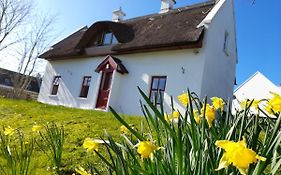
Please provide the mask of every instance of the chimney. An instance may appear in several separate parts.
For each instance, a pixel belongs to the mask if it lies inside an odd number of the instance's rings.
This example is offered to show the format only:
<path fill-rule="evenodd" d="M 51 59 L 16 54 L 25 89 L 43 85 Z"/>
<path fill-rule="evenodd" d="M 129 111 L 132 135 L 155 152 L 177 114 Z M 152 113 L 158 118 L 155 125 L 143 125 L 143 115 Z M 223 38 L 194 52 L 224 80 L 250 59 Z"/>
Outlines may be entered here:
<path fill-rule="evenodd" d="M 162 13 L 166 13 L 170 11 L 170 10 L 174 8 L 173 7 L 176 3 L 176 1 L 175 0 L 161 0 L 161 8 L 159 13 L 161 14 Z"/>
<path fill-rule="evenodd" d="M 117 10 L 113 11 L 112 21 L 117 22 L 122 21 L 124 17 L 125 16 L 127 15 L 123 12 L 121 7 Z"/>

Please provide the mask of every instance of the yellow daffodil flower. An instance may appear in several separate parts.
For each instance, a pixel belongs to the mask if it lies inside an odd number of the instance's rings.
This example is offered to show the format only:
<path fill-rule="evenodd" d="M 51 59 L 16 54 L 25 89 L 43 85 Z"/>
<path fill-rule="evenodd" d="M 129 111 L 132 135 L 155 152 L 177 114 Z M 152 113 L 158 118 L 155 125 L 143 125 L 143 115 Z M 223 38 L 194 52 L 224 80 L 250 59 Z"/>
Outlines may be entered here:
<path fill-rule="evenodd" d="M 178 100 L 180 101 L 182 105 L 186 107 L 188 105 L 189 101 L 188 94 L 186 93 L 184 93 L 178 96 Z"/>
<path fill-rule="evenodd" d="M 75 171 L 81 175 L 92 175 L 85 170 L 85 169 L 80 166 L 76 168 L 75 167 Z"/>
<path fill-rule="evenodd" d="M 236 167 L 242 175 L 246 175 L 247 171 L 248 168 L 251 163 L 255 163 L 259 160 L 265 161 L 267 159 L 258 155 L 251 149 L 247 148 L 246 141 L 244 137 L 243 140 L 236 142 L 225 140 L 220 140 L 216 141 L 215 145 L 220 148 L 221 148 L 225 151 L 221 159 L 218 167 L 216 171 L 223 169 L 232 164 L 232 165 Z"/>
<path fill-rule="evenodd" d="M 148 141 L 144 141 L 140 142 L 137 146 L 138 146 L 137 152 L 141 155 L 142 158 L 146 158 L 150 157 L 153 153 L 153 151 L 157 150 L 157 146 L 155 146 L 152 142 Z"/>
<path fill-rule="evenodd" d="M 199 112 L 198 110 L 193 110 L 193 114 L 195 122 L 198 124 L 200 124 L 200 119 L 201 121 L 200 117 Z"/>
<path fill-rule="evenodd" d="M 241 102 L 241 107 L 243 110 L 246 106 L 246 104 L 248 108 L 251 102 L 252 102 L 251 108 L 252 107 L 254 107 L 257 111 L 259 106 L 260 100 L 253 100 L 253 103 L 252 100 L 246 99 L 245 100 Z"/>
<path fill-rule="evenodd" d="M 168 122 L 170 121 L 170 114 L 169 116 L 166 112 L 164 115 L 164 119 Z"/>
<path fill-rule="evenodd" d="M 173 111 L 173 113 L 172 118 L 175 119 L 179 119 L 180 115 L 181 114 L 177 111 Z"/>
<path fill-rule="evenodd" d="M 274 96 L 270 99 L 269 100 L 268 102 L 267 102 L 265 110 L 270 114 L 273 114 L 273 112 L 276 113 L 280 113 L 281 111 L 281 96 L 279 94 L 271 92 L 271 94 Z"/>
<path fill-rule="evenodd" d="M 174 121 L 176 122 L 179 118 L 180 117 L 180 113 L 177 111 L 173 111 L 172 115 L 171 113 L 170 115 L 165 113 L 164 116 L 164 118 L 167 122 Z"/>
<path fill-rule="evenodd" d="M 206 119 L 209 126 L 209 129 L 212 125 L 212 124 L 215 119 L 216 115 L 216 111 L 214 107 L 209 105 L 210 104 L 206 104 L 205 116 L 205 120 Z M 203 117 L 204 111 L 204 105 L 201 110 L 201 114 Z"/>
<path fill-rule="evenodd" d="M 9 126 L 8 127 L 4 129 L 4 135 L 8 136 L 12 136 L 14 134 L 15 130 Z"/>
<path fill-rule="evenodd" d="M 211 98 L 212 102 L 213 105 L 216 110 L 220 109 L 222 112 L 225 104 L 222 98 L 217 97 L 213 97 Z"/>
<path fill-rule="evenodd" d="M 39 132 L 42 128 L 42 126 L 40 125 L 33 125 L 32 130 L 34 132 Z"/>
<path fill-rule="evenodd" d="M 99 143 L 95 142 L 94 140 L 90 138 L 86 138 L 84 141 L 83 146 L 86 150 L 87 148 L 87 152 L 94 151 L 92 150 L 98 151 Z"/>
<path fill-rule="evenodd" d="M 122 125 L 120 128 L 121 133 L 125 134 L 129 134 L 130 131 L 129 130 L 126 126 Z"/>

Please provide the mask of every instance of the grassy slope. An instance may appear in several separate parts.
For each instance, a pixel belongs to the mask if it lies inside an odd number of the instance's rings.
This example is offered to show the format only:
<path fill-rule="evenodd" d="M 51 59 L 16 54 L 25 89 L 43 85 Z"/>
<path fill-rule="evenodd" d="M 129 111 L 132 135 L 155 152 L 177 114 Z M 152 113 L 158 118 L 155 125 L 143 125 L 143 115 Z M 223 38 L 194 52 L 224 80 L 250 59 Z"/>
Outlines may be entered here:
<path fill-rule="evenodd" d="M 16 100 L 12 100 L 0 98 L 0 126 L 9 126 L 23 130 L 26 135 L 32 134 L 31 129 L 34 123 L 41 124 L 52 121 L 64 126 L 66 135 L 65 142 L 65 151 L 63 157 L 64 161 L 63 162 L 67 168 L 80 164 L 84 165 L 89 158 L 99 164 L 99 162 L 94 156 L 86 154 L 86 151 L 81 147 L 85 137 L 99 138 L 104 135 L 104 129 L 106 129 L 112 136 L 116 138 L 120 137 L 120 133 L 119 130 L 120 124 L 111 113 L 89 110 L 83 110 L 68 108 L 60 106 L 52 106 L 31 101 Z M 45 156 L 39 151 L 36 151 L 36 159 L 32 165 L 39 167 L 35 172 L 35 174 L 49 174 L 46 170 L 49 165 L 50 165 Z M 137 117 L 124 116 L 129 123 L 134 124 L 138 127 L 140 126 L 140 122 L 143 118 Z"/>

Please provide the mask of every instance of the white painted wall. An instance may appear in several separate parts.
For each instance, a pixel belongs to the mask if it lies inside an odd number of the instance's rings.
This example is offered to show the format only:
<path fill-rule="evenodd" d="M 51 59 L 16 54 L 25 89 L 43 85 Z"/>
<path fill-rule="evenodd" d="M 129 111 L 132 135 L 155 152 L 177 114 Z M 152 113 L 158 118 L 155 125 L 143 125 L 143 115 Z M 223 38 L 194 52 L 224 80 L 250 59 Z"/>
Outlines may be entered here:
<path fill-rule="evenodd" d="M 220 0 L 217 5 L 222 7 L 218 8 L 214 8 L 215 13 L 210 12 L 208 16 L 206 17 L 207 23 L 204 24 L 207 30 L 206 30 L 204 38 L 204 51 L 206 61 L 204 67 L 203 80 L 200 94 L 202 99 L 206 96 L 210 97 L 217 96 L 227 100 L 228 98 L 232 99 L 234 83 L 235 79 L 235 72 L 237 59 L 236 38 L 235 23 L 233 7 L 233 0 Z M 224 40 L 226 30 L 229 34 L 228 47 L 228 56 L 224 51 Z M 210 16 L 213 18 L 208 17 Z"/>
<path fill-rule="evenodd" d="M 70 107 L 75 107 L 87 109 L 91 109 L 95 106 L 97 93 L 99 87 L 99 83 L 100 75 L 94 71 L 96 67 L 102 60 L 100 57 L 95 59 L 82 59 L 70 60 L 52 61 L 47 64 L 43 79 L 42 84 L 38 98 L 38 101 L 45 103 L 57 105 L 62 105 Z M 92 98 L 79 98 L 82 83 L 83 79 L 83 76 L 93 76 L 91 81 L 88 96 Z M 52 87 L 52 82 L 56 75 L 62 76 L 57 95 L 50 95 Z"/>
<path fill-rule="evenodd" d="M 141 109 L 139 103 L 140 95 L 137 89 L 138 85 L 148 96 L 151 80 L 151 76 L 167 76 L 166 90 L 164 96 L 164 106 L 166 112 L 170 112 L 170 94 L 174 97 L 174 104 L 175 108 L 183 112 L 184 108 L 179 103 L 176 97 L 188 88 L 198 94 L 202 99 L 206 94 L 210 97 L 217 96 L 224 98 L 232 97 L 233 87 L 235 76 L 235 69 L 237 57 L 236 48 L 235 29 L 233 11 L 233 0 L 222 0 L 217 4 L 222 8 L 216 8 L 211 17 L 207 15 L 209 23 L 204 23 L 206 30 L 204 38 L 203 48 L 199 49 L 184 49 L 180 50 L 120 55 L 117 56 L 122 62 L 130 73 L 122 75 L 118 73 L 114 72 L 111 94 L 108 104 L 121 113 L 142 115 Z M 48 65 L 43 80 L 38 100 L 45 103 L 88 109 L 94 109 L 97 97 L 100 79 L 100 73 L 94 72 L 95 68 L 102 62 L 105 57 L 96 57 L 94 58 L 75 59 L 59 61 L 51 61 Z M 87 99 L 82 99 L 78 97 L 79 95 L 83 76 L 92 76 L 92 80 Z M 55 75 L 61 75 L 62 79 L 57 96 L 50 96 L 53 79 Z M 223 50 L 224 34 L 226 29 L 229 33 L 229 56 L 225 55 Z"/>
<path fill-rule="evenodd" d="M 253 75 L 235 90 L 234 93 L 236 99 L 233 100 L 232 108 L 234 112 L 237 108 L 239 111 L 241 104 L 241 102 L 247 99 L 252 100 L 254 99 L 259 100 L 271 98 L 273 96 L 269 93 L 272 92 L 276 93 L 280 95 L 281 95 L 281 89 L 277 86 L 274 84 L 261 73 L 257 72 Z M 265 104 L 261 102 L 260 106 L 263 110 Z M 253 109 L 252 110 L 253 114 L 258 112 Z"/>
<path fill-rule="evenodd" d="M 167 76 L 167 80 L 166 89 L 164 97 L 166 108 L 168 113 L 170 109 L 166 106 L 170 106 L 170 95 L 177 96 L 188 88 L 192 91 L 199 93 L 201 86 L 202 72 L 204 59 L 203 55 L 199 50 L 199 54 L 194 49 L 146 53 L 139 54 L 119 55 L 117 57 L 122 60 L 122 62 L 129 72 L 129 74 L 121 74 L 117 72 L 114 73 L 111 94 L 109 101 L 109 105 L 113 107 L 119 112 L 129 114 L 135 114 L 142 115 L 139 105 L 139 100 L 141 97 L 137 89 L 138 85 L 148 96 L 151 80 L 151 76 L 159 76 L 163 75 Z M 39 94 L 38 101 L 51 104 L 88 109 L 94 109 L 98 92 L 100 78 L 100 74 L 94 71 L 97 66 L 102 62 L 104 57 L 77 59 L 57 61 L 51 61 L 47 66 L 45 74 L 43 78 L 42 87 Z M 92 76 L 92 79 L 87 100 L 79 98 L 80 90 L 83 76 Z M 62 77 L 58 92 L 59 93 L 55 96 L 50 95 L 53 79 L 55 75 L 61 75 Z M 174 104 L 179 110 L 183 110 L 176 100 Z M 186 72 L 182 73 L 182 66 L 185 71 Z"/>

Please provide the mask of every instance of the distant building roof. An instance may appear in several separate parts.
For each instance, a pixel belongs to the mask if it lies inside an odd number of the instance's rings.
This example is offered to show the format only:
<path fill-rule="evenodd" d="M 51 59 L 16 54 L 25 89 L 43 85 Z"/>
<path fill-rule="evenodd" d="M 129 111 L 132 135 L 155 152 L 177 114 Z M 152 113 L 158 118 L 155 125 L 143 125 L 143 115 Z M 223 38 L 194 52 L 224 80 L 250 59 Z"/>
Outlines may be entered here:
<path fill-rule="evenodd" d="M 271 92 L 277 93 L 277 94 L 281 95 L 281 91 L 280 87 L 274 84 L 267 78 L 261 73 L 257 71 L 255 74 L 254 74 L 248 79 L 238 87 L 235 89 L 234 94 L 235 97 L 233 101 L 233 110 L 236 109 L 240 109 L 241 102 L 247 99 L 251 100 L 255 99 L 256 100 L 261 100 L 271 98 L 272 96 Z M 262 102 L 260 104 L 260 108 L 263 109 L 265 104 L 266 103 Z M 255 112 L 255 109 L 251 111 Z"/>
<path fill-rule="evenodd" d="M 25 76 L 22 74 L 20 74 L 16 72 L 1 68 L 0 69 L 0 87 L 1 85 L 4 86 L 13 87 L 14 85 L 14 78 L 16 75 Z M 41 78 L 33 77 L 31 77 L 31 81 L 27 88 L 27 90 L 35 92 L 39 92 L 41 83 Z"/>
<path fill-rule="evenodd" d="M 40 56 L 41 58 L 45 58 L 50 60 L 57 59 L 61 59 L 66 57 L 89 56 L 115 54 L 119 54 L 131 52 L 135 52 L 167 49 L 170 48 L 201 48 L 204 30 L 204 27 L 197 27 L 200 23 L 208 14 L 215 4 L 215 1 L 209 1 L 207 2 L 175 9 L 169 12 L 160 14 L 154 14 L 126 20 L 118 22 L 106 21 L 100 21 L 95 23 L 90 27 L 85 27 L 79 30 L 56 44 L 51 49 Z M 91 47 L 90 45 L 97 35 L 104 31 L 111 31 L 118 40 L 118 44 L 115 44 L 109 47 L 104 47 L 102 51 L 91 53 L 88 52 L 84 49 Z"/>

